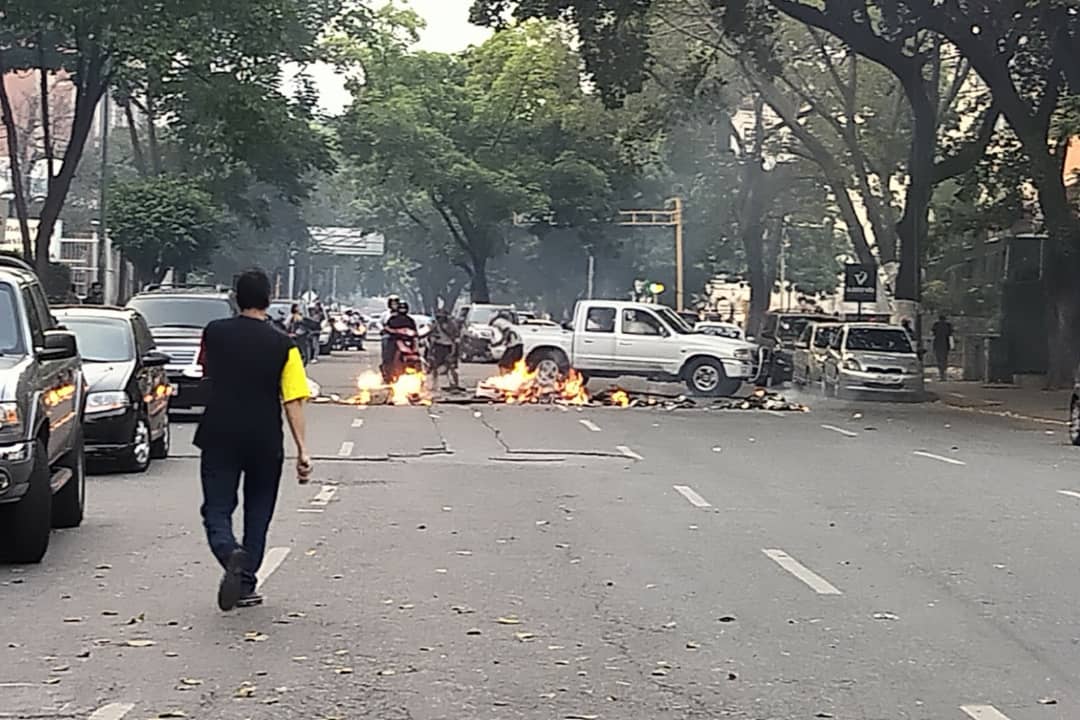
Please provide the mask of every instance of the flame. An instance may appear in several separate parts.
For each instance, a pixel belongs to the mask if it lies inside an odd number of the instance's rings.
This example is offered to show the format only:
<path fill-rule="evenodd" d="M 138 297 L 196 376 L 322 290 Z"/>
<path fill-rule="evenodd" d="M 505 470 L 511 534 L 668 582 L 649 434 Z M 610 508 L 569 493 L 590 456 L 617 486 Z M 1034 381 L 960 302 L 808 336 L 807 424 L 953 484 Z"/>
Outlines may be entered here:
<path fill-rule="evenodd" d="M 630 398 L 627 392 L 620 388 L 614 388 L 609 395 L 609 403 L 614 406 L 622 408 L 628 407 L 630 403 Z"/>
<path fill-rule="evenodd" d="M 547 400 L 574 405 L 587 405 L 590 397 L 584 388 L 585 382 L 581 374 L 571 368 L 565 378 L 561 378 L 553 385 L 545 385 L 538 379 L 536 371 L 530 371 L 524 360 L 519 360 L 510 371 L 491 377 L 479 384 L 478 391 L 482 394 L 496 394 L 498 398 L 509 404 L 535 403 Z"/>
<path fill-rule="evenodd" d="M 391 384 L 386 384 L 379 372 L 369 371 L 362 373 L 357 379 L 357 394 L 344 402 L 355 405 L 367 405 L 372 403 L 373 391 L 383 390 L 387 391 L 388 402 L 395 405 L 405 405 L 418 404 L 427 405 L 431 404 L 431 399 L 426 390 L 426 377 L 423 373 L 409 368 Z"/>

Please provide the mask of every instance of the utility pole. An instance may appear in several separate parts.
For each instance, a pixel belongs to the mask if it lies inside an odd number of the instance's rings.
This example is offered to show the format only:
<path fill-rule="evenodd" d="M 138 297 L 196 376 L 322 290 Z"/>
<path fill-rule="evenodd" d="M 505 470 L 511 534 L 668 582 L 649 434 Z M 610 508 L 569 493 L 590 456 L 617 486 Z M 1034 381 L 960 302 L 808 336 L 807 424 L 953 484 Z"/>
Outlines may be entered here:
<path fill-rule="evenodd" d="M 594 296 L 595 274 L 595 257 L 591 251 L 588 257 L 587 278 L 586 299 L 592 300 Z"/>
<path fill-rule="evenodd" d="M 288 271 L 288 299 L 295 299 L 295 283 L 296 255 L 297 251 L 295 249 L 289 248 Z"/>
<path fill-rule="evenodd" d="M 685 302 L 684 269 L 683 216 L 684 203 L 679 196 L 666 201 L 667 208 L 656 210 L 630 210 L 620 211 L 618 224 L 622 226 L 637 227 L 674 227 L 675 233 L 676 311 L 683 311 Z"/>

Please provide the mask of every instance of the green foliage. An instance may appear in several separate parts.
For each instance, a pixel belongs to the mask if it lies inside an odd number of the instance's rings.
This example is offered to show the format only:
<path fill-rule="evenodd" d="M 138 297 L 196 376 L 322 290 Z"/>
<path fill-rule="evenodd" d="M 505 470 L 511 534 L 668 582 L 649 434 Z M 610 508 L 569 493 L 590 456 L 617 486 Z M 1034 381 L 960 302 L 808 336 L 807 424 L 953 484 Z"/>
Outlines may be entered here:
<path fill-rule="evenodd" d="M 215 249 L 230 238 L 232 231 L 210 194 L 186 177 L 161 176 L 119 184 L 114 188 L 110 226 L 113 242 L 133 263 L 143 279 L 160 280 L 171 267 L 181 275 L 208 265 Z"/>

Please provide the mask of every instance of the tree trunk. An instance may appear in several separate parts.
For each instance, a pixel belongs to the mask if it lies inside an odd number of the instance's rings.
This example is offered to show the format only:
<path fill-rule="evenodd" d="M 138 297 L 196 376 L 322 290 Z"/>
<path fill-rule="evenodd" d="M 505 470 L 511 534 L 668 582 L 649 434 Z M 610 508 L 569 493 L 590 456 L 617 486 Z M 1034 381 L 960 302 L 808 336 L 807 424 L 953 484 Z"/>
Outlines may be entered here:
<path fill-rule="evenodd" d="M 897 227 L 897 236 L 900 243 L 900 267 L 896 282 L 895 295 L 897 300 L 918 304 L 921 300 L 921 263 L 922 249 L 927 235 L 929 207 L 933 189 L 933 180 L 937 139 L 937 120 L 934 106 L 926 91 L 925 81 L 920 77 L 903 82 L 911 107 L 914 125 L 909 165 L 909 182 L 906 195 L 904 213 Z"/>
<path fill-rule="evenodd" d="M 47 167 L 47 193 L 51 186 L 53 177 L 55 173 L 54 160 L 54 143 L 52 133 L 50 98 L 44 41 L 44 32 L 39 32 L 38 41 L 38 58 L 39 88 L 43 137 L 43 146 Z"/>
<path fill-rule="evenodd" d="M 137 121 L 130 101 L 123 102 L 123 109 L 128 127 L 129 135 L 132 147 L 133 160 L 137 171 L 140 177 L 146 177 L 149 175 L 148 168 L 142 146 L 141 140 L 138 133 Z"/>
<path fill-rule="evenodd" d="M 84 64 L 84 77 L 77 77 L 77 91 L 70 139 L 67 145 L 62 165 L 50 188 L 42 209 L 35 244 L 37 268 L 39 273 L 47 268 L 49 260 L 48 254 L 51 237 L 69 191 L 93 124 L 98 104 L 106 88 L 106 81 L 102 74 L 102 60 L 98 53 Z"/>
<path fill-rule="evenodd" d="M 19 145 L 15 122 L 9 95 L 6 86 L 3 81 L 6 74 L 6 69 L 0 55 L 0 113 L 5 131 L 16 212 L 19 224 L 25 259 L 32 263 L 33 257 L 28 219 L 28 209 L 22 173 L 20 168 Z"/>
<path fill-rule="evenodd" d="M 473 269 L 470 288 L 472 302 L 479 304 L 487 304 L 491 302 L 487 276 L 486 271 L 487 258 L 479 255 L 473 255 L 471 259 L 472 268 Z"/>

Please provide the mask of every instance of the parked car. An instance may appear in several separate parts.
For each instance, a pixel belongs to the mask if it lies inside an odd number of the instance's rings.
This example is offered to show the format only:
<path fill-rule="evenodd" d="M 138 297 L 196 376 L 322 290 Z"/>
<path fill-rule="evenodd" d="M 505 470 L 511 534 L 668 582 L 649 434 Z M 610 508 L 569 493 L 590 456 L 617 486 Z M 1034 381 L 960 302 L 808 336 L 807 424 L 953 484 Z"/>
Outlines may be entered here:
<path fill-rule="evenodd" d="M 198 360 L 203 329 L 213 320 L 231 317 L 239 312 L 230 291 L 226 288 L 206 286 L 162 286 L 149 288 L 137 294 L 127 303 L 127 307 L 138 311 L 146 320 L 158 349 L 171 358 L 165 368 L 170 384 L 170 409 L 188 409 L 205 405 L 207 391 L 203 381 L 203 372 Z"/>
<path fill-rule="evenodd" d="M 728 322 L 700 321 L 693 325 L 695 332 L 738 340 L 745 340 L 745 334 L 743 329 L 739 324 Z"/>
<path fill-rule="evenodd" d="M 795 349 L 792 362 L 792 381 L 794 385 L 801 387 L 820 382 L 822 371 L 830 343 L 833 337 L 840 327 L 840 323 L 820 322 L 811 322 L 806 325 L 802 334 L 795 343 Z"/>
<path fill-rule="evenodd" d="M 837 322 L 839 318 L 814 313 L 796 312 L 771 312 L 766 316 L 762 330 L 754 340 L 766 349 L 769 364 L 767 376 L 772 385 L 779 385 L 792 379 L 793 358 L 796 342 L 809 322 Z"/>
<path fill-rule="evenodd" d="M 126 471 L 145 472 L 153 459 L 164 459 L 169 455 L 171 438 L 169 415 L 170 386 L 165 367 L 170 361 L 170 356 L 158 350 L 145 319 L 136 310 L 95 306 L 57 307 L 55 314 L 58 320 L 76 334 L 88 388 L 84 427 L 86 450 L 89 459 L 115 461 Z"/>
<path fill-rule="evenodd" d="M 824 365 L 822 383 L 824 393 L 843 398 L 865 395 L 887 396 L 910 399 L 921 399 L 924 393 L 923 366 L 909 336 L 904 327 L 872 323 L 853 323 L 841 326 L 832 338 Z"/>
<path fill-rule="evenodd" d="M 737 392 L 743 382 L 754 380 L 757 376 L 760 359 L 758 348 L 749 342 L 697 333 L 670 308 L 653 304 L 599 300 L 578 302 L 571 330 L 526 324 L 515 328 L 521 337 L 527 365 L 537 371 L 542 381 L 553 382 L 572 367 L 589 377 L 637 376 L 660 381 L 682 381 L 697 396 L 729 396 Z"/>
<path fill-rule="evenodd" d="M 75 335 L 59 326 L 51 313 L 41 284 L 29 265 L 10 257 L 0 257 L 0 558 L 17 563 L 39 563 L 47 551 L 51 528 L 74 528 L 82 523 L 85 504 L 85 460 L 83 438 L 83 417 L 86 389 Z"/>

